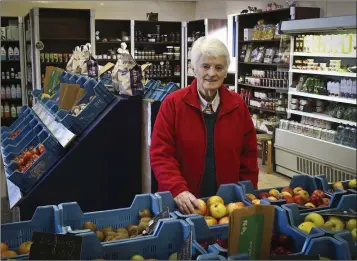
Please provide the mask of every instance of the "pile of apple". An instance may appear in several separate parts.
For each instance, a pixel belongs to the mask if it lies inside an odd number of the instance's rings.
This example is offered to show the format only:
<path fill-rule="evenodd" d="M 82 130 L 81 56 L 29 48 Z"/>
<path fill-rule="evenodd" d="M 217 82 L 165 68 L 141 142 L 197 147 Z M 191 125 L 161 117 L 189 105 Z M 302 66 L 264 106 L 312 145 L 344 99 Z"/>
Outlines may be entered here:
<path fill-rule="evenodd" d="M 216 244 L 217 244 L 224 249 L 228 249 L 228 239 L 216 238 L 218 239 L 212 240 L 200 240 L 199 243 L 207 252 L 208 250 L 209 245 Z"/>
<path fill-rule="evenodd" d="M 309 208 L 324 207 L 329 206 L 330 200 L 323 191 L 318 189 L 313 191 L 311 195 L 305 190 L 301 187 L 289 188 L 291 187 L 284 187 L 280 192 L 276 189 L 272 189 L 268 192 L 259 192 L 258 198 L 253 194 L 250 193 L 246 194 L 246 198 L 254 204 L 260 204 L 260 199 L 266 198 L 271 201 L 275 201 L 283 199 L 288 203 L 295 203 L 301 206 L 304 206 Z"/>
<path fill-rule="evenodd" d="M 9 250 L 8 245 L 2 242 L 1 243 L 1 258 L 8 258 L 16 256 L 21 255 L 29 254 L 32 243 L 32 241 L 27 241 L 23 243 L 18 247 L 17 252 L 13 250 Z"/>
<path fill-rule="evenodd" d="M 339 181 L 332 184 L 332 189 L 329 190 L 330 193 L 332 193 L 336 191 L 337 189 L 341 190 L 345 190 L 345 188 L 343 186 L 342 182 Z M 349 189 L 357 190 L 357 180 L 355 179 L 353 179 L 348 182 L 347 187 Z"/>
<path fill-rule="evenodd" d="M 242 202 L 235 202 L 225 205 L 224 200 L 219 196 L 211 196 L 207 201 L 207 203 L 201 199 L 198 199 L 199 204 L 200 208 L 195 210 L 196 213 L 200 215 L 204 216 L 206 222 L 208 226 L 210 226 L 220 224 L 225 224 L 229 223 L 229 216 L 233 211 L 233 210 L 245 207 L 245 204 Z"/>
<path fill-rule="evenodd" d="M 138 212 L 140 219 L 138 226 L 133 224 L 129 225 L 125 228 L 119 228 L 115 229 L 109 226 L 108 227 L 104 227 L 100 230 L 98 230 L 95 224 L 89 221 L 84 223 L 82 227 L 84 229 L 89 229 L 96 233 L 97 238 L 102 242 L 105 241 L 105 242 L 110 241 L 119 240 L 137 237 L 137 236 L 141 235 L 144 230 L 148 227 L 150 222 L 152 218 L 152 212 L 148 209 L 142 209 Z"/>
<path fill-rule="evenodd" d="M 323 228 L 332 232 L 337 232 L 345 229 L 351 232 L 354 241 L 357 241 L 357 219 L 355 218 L 349 218 L 345 223 L 344 220 L 337 216 L 329 216 L 325 222 L 325 220 L 320 214 L 316 213 L 310 213 L 305 217 L 304 222 L 299 225 L 298 228 L 302 231 L 308 234 L 311 232 L 312 228 Z"/>
<path fill-rule="evenodd" d="M 291 249 L 292 247 L 292 240 L 288 235 L 282 234 L 277 234 L 273 232 L 272 234 L 271 243 L 271 256 L 274 255 L 289 255 L 293 253 Z"/>

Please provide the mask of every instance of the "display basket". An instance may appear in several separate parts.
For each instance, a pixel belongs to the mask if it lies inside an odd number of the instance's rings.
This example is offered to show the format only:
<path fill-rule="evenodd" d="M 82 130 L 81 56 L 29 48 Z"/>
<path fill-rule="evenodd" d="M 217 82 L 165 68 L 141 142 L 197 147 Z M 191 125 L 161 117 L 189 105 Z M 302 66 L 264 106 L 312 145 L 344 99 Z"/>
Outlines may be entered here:
<path fill-rule="evenodd" d="M 166 98 L 166 96 L 175 91 L 179 89 L 175 83 L 171 82 L 170 82 L 165 86 L 161 85 L 161 83 L 162 82 L 158 81 L 151 80 L 146 84 L 144 94 L 144 99 L 149 99 L 161 102 Z"/>
<path fill-rule="evenodd" d="M 12 223 L 5 224 L 1 224 L 1 242 L 7 244 L 10 250 L 18 251 L 16 250 L 23 242 L 31 241 L 33 232 L 37 232 L 60 233 L 60 227 L 56 226 L 56 221 L 59 217 L 58 214 L 58 210 L 57 206 L 51 205 L 49 206 L 43 206 L 37 207 L 31 220 Z M 15 260 L 22 259 L 28 259 L 28 255 L 19 255 L 11 258 Z M 9 259 L 8 257 L 3 259 Z"/>
<path fill-rule="evenodd" d="M 344 242 L 348 242 L 347 243 L 349 247 L 350 255 L 352 260 L 356 260 L 357 258 L 357 241 L 354 241 L 354 240 L 350 231 L 348 231 L 344 230 L 346 231 L 341 231 L 336 233 L 334 236 L 337 240 Z"/>
<path fill-rule="evenodd" d="M 303 187 L 310 195 L 314 190 L 318 189 L 314 178 L 306 175 L 294 175 L 289 185 L 290 188 Z M 272 189 L 276 189 L 280 192 L 284 187 L 271 188 L 261 189 L 255 190 L 253 185 L 251 181 L 241 181 L 237 183 L 242 187 L 244 196 L 245 195 L 249 193 L 253 194 L 258 198 L 260 193 L 264 192 L 268 192 Z M 281 206 L 284 204 L 286 204 L 286 200 L 282 199 L 274 200 L 270 200 L 266 198 L 262 198 L 263 202 L 267 201 L 268 202 L 273 205 L 276 205 Z M 308 209 L 309 208 L 304 207 L 300 207 L 301 211 Z M 244 198 L 245 202 L 250 202 L 245 196 Z"/>
<path fill-rule="evenodd" d="M 348 245 L 348 243 L 336 239 L 332 237 L 322 236 L 324 237 L 315 238 L 311 239 L 304 254 L 306 255 L 317 256 L 321 257 L 328 258 L 331 260 L 351 260 L 351 257 Z"/>
<path fill-rule="evenodd" d="M 337 212 L 350 211 L 351 209 L 355 211 L 357 210 L 357 195 L 355 194 L 349 194 L 341 196 L 341 199 L 336 208 L 325 209 L 321 210 L 317 209 L 310 209 L 306 212 L 301 213 L 299 210 L 298 205 L 294 203 L 290 204 L 286 204 L 281 207 L 286 210 L 288 215 L 289 224 L 297 229 L 297 228 L 304 220 L 307 215 L 313 212 L 317 213 L 322 214 L 325 212 L 332 212 L 336 211 Z M 334 236 L 337 232 L 332 232 L 324 228 L 316 228 L 316 230 L 320 230 L 321 236 L 326 234 Z"/>
<path fill-rule="evenodd" d="M 110 210 L 83 213 L 77 202 L 63 203 L 58 206 L 61 219 L 61 227 L 63 232 L 70 231 L 81 231 L 84 223 L 90 221 L 94 223 L 99 231 L 102 227 L 111 227 L 115 229 L 134 224 L 138 224 L 140 220 L 139 210 L 144 209 L 149 209 L 154 217 L 161 212 L 161 210 L 158 199 L 152 194 L 139 194 L 141 195 L 136 195 L 130 207 Z M 103 242 L 104 245 L 115 241 L 110 241 L 108 242 Z M 170 218 L 175 218 L 175 216 L 171 214 Z M 134 240 L 137 238 L 130 238 L 129 240 Z"/>
<path fill-rule="evenodd" d="M 217 195 L 223 198 L 225 204 L 229 204 L 229 203 L 241 201 L 242 202 L 247 206 L 252 205 L 252 203 L 248 201 L 249 202 L 244 201 L 243 191 L 241 187 L 236 184 L 224 184 L 219 187 L 219 188 L 216 195 Z M 155 193 L 155 194 L 159 200 L 160 204 L 163 210 L 164 209 L 169 208 L 170 212 L 174 212 L 174 213 L 178 218 L 182 218 L 184 219 L 190 217 L 196 216 L 199 214 L 191 214 L 187 215 L 183 214 L 179 211 L 173 198 L 171 193 L 169 192 L 157 192 L 159 193 Z M 207 201 L 208 197 L 206 198 L 202 198 L 202 200 Z M 263 201 L 262 204 L 264 204 Z M 267 201 L 266 204 L 268 204 Z"/>
<path fill-rule="evenodd" d="M 316 182 L 316 183 L 319 189 L 323 190 L 326 194 L 331 195 L 335 194 L 336 193 L 352 193 L 357 194 L 357 189 L 352 189 L 348 188 L 348 183 L 351 181 L 349 180 L 345 181 L 341 181 L 342 184 L 344 188 L 344 190 L 338 189 L 337 188 L 335 192 L 333 189 L 333 185 L 332 183 L 328 183 L 327 176 L 325 175 L 315 176 Z"/>
<path fill-rule="evenodd" d="M 8 157 L 11 162 L 8 166 L 5 167 L 6 174 L 8 175 L 8 179 L 17 186 L 18 186 L 21 191 L 25 193 L 58 161 L 64 153 L 64 149 L 58 142 L 43 126 L 37 124 L 36 129 L 39 125 L 43 128 L 25 147 L 26 148 L 32 146 L 37 148 L 40 143 L 44 145 L 45 151 L 41 154 L 40 154 L 38 159 L 33 162 L 32 166 L 28 168 L 25 172 L 20 172 L 18 163 L 12 160 L 18 154 L 10 153 Z"/>
<path fill-rule="evenodd" d="M 159 221 L 159 222 L 152 236 L 144 236 L 132 241 L 129 240 L 125 241 L 118 241 L 103 245 L 100 244 L 96 236 L 92 233 L 79 234 L 78 236 L 83 236 L 82 255 L 81 259 L 90 260 L 101 258 L 108 260 L 130 260 L 133 255 L 140 255 L 147 259 L 152 258 L 160 260 L 168 260 L 169 256 L 174 253 L 179 251 L 183 247 L 185 240 L 189 237 L 191 229 L 189 225 L 183 220 L 173 219 L 169 220 L 167 219 Z M 192 253 L 193 259 L 199 258 L 202 253 L 192 243 Z M 210 255 L 206 257 L 200 257 L 201 260 L 211 260 L 217 258 Z"/>
<path fill-rule="evenodd" d="M 17 120 L 12 124 L 8 127 L 6 126 L 2 126 L 1 129 L 1 139 L 3 140 L 8 137 L 15 131 L 19 129 L 21 129 L 27 125 L 31 119 L 29 119 L 26 117 L 30 114 L 31 110 L 28 106 L 29 105 L 24 105 L 21 109 L 21 113 Z"/>

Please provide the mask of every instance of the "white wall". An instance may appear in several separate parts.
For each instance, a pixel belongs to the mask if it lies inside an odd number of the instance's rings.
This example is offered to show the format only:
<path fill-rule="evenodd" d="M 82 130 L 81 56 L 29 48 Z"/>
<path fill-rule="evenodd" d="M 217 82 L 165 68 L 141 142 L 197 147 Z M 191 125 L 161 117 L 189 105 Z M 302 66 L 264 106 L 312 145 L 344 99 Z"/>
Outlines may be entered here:
<path fill-rule="evenodd" d="M 3 16 L 23 16 L 27 14 L 31 8 L 37 7 L 52 8 L 67 8 L 90 9 L 95 9 L 97 19 L 121 19 L 146 20 L 146 13 L 153 12 L 159 13 L 159 21 L 187 21 L 195 19 L 195 12 L 196 2 L 183 2 L 145 1 L 72 1 L 50 1 L 46 4 L 38 3 L 35 1 L 18 1 L 14 0 L 8 1 L 0 1 L 0 14 Z"/>

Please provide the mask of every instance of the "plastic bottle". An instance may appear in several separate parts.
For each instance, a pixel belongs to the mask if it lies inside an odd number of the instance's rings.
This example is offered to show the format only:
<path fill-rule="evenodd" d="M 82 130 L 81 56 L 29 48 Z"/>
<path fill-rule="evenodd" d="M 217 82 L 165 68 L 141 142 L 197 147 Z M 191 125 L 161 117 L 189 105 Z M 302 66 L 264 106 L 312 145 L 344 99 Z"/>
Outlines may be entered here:
<path fill-rule="evenodd" d="M 338 144 L 341 144 L 343 137 L 344 131 L 344 127 L 342 124 L 338 126 L 337 129 L 334 142 Z"/>
<path fill-rule="evenodd" d="M 11 97 L 12 99 L 16 99 L 17 95 L 17 91 L 16 88 L 14 84 L 12 84 L 11 87 Z"/>
<path fill-rule="evenodd" d="M 11 116 L 12 118 L 16 118 L 17 116 L 16 108 L 12 103 L 11 108 Z"/>
<path fill-rule="evenodd" d="M 15 79 L 15 73 L 14 68 L 11 68 L 10 71 L 10 79 Z"/>
<path fill-rule="evenodd" d="M 6 97 L 6 91 L 4 86 L 1 86 L 1 98 L 3 101 Z"/>
<path fill-rule="evenodd" d="M 21 99 L 22 95 L 22 90 L 19 83 L 18 85 L 17 83 L 16 92 L 16 98 Z"/>
<path fill-rule="evenodd" d="M 3 45 L 0 50 L 1 61 L 2 60 L 6 60 L 7 59 L 6 57 L 7 55 L 6 50 Z"/>
<path fill-rule="evenodd" d="M 7 86 L 6 89 L 6 99 L 11 99 L 11 90 L 10 86 Z"/>
<path fill-rule="evenodd" d="M 18 48 L 16 46 L 14 49 L 14 60 L 20 60 L 20 53 Z"/>
<path fill-rule="evenodd" d="M 10 116 L 10 108 L 7 101 L 6 103 L 5 101 L 4 112 L 4 118 L 9 118 Z"/>
<path fill-rule="evenodd" d="M 18 118 L 20 116 L 21 112 L 22 106 L 17 106 L 16 108 Z"/>
<path fill-rule="evenodd" d="M 9 47 L 8 50 L 8 60 L 14 60 L 14 51 L 12 47 Z"/>
<path fill-rule="evenodd" d="M 350 136 L 351 128 L 352 127 L 348 126 L 344 128 L 342 141 L 341 144 L 345 146 L 350 146 L 351 142 L 350 141 Z"/>

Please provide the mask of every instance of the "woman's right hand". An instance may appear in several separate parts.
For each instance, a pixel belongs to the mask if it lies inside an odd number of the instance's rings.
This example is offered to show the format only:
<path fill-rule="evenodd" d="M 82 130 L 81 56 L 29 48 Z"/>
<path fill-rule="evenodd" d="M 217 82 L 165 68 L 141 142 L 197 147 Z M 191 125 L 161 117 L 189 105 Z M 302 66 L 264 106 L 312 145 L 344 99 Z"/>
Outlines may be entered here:
<path fill-rule="evenodd" d="M 184 191 L 177 195 L 174 199 L 181 213 L 188 214 L 193 214 L 195 213 L 195 209 L 199 209 L 201 207 L 200 206 L 197 199 L 193 194 L 188 191 Z"/>

